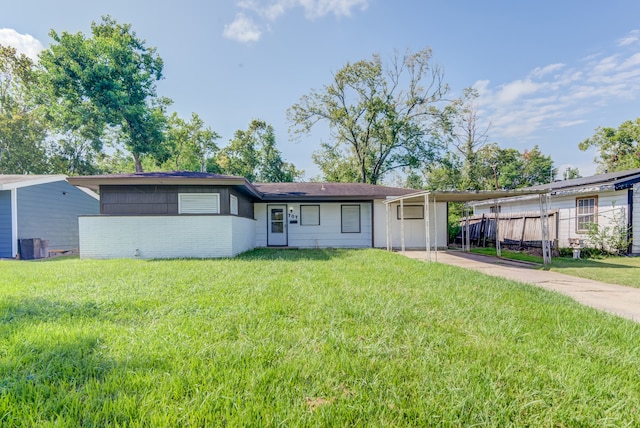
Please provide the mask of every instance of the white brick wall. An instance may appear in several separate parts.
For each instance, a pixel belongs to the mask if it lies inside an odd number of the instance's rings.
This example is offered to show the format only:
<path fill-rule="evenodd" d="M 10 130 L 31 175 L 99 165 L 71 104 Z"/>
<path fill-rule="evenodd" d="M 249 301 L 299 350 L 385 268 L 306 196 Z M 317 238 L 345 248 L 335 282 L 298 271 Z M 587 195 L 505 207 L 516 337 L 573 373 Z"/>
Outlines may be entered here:
<path fill-rule="evenodd" d="M 107 259 L 112 258 L 203 258 L 230 257 L 255 247 L 255 220 L 232 216 L 197 216 L 181 215 L 179 216 L 83 216 L 79 217 L 80 249 L 81 258 Z"/>

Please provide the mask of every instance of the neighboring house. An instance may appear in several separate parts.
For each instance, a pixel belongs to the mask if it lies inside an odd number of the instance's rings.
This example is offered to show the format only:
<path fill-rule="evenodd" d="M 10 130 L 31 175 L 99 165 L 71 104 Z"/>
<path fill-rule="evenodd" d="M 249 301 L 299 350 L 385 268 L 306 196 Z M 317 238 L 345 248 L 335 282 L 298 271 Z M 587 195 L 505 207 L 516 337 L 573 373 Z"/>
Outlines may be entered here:
<path fill-rule="evenodd" d="M 99 212 L 98 196 L 92 191 L 70 185 L 64 175 L 0 175 L 0 258 L 14 258 L 18 253 L 20 240 L 40 239 L 48 241 L 48 248 L 54 250 L 73 250 L 79 248 L 78 227 L 78 215 L 83 214 L 94 214 Z"/>
<path fill-rule="evenodd" d="M 620 224 L 630 231 L 632 239 L 631 252 L 640 254 L 640 169 L 629 170 L 555 182 L 527 188 L 522 190 L 547 190 L 551 193 L 549 210 L 557 214 L 554 225 L 559 247 L 568 247 L 579 241 L 587 241 L 589 224 L 596 223 L 602 228 Z M 494 201 L 477 202 L 473 204 L 475 215 L 488 215 L 496 211 L 496 205 L 501 217 L 513 216 L 519 213 L 532 213 L 539 215 L 539 197 L 524 196 L 520 197 L 505 198 Z"/>
<path fill-rule="evenodd" d="M 242 177 L 190 172 L 169 172 L 76 177 L 68 179 L 71 184 L 100 190 L 100 216 L 80 216 L 80 249 L 82 258 L 131 258 L 230 257 L 256 247 L 325 248 L 330 247 L 359 248 L 387 246 L 386 199 L 412 193 L 416 190 L 355 183 L 282 183 L 252 184 Z M 424 204 L 416 203 L 407 207 L 404 218 L 407 248 L 425 248 Z M 434 217 L 435 208 L 430 211 L 432 240 L 446 246 L 446 203 L 437 203 L 437 225 Z M 400 247 L 400 217 L 394 206 L 391 222 L 393 246 Z"/>

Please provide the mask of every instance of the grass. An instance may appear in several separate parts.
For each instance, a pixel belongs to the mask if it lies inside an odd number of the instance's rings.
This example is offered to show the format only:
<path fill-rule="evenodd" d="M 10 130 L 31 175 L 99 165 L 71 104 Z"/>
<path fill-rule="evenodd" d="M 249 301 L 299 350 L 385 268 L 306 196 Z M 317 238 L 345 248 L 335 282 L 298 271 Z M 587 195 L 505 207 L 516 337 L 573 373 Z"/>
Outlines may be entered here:
<path fill-rule="evenodd" d="M 559 294 L 441 264 L 428 264 L 383 251 L 365 250 L 268 251 L 259 249 L 233 259 L 152 261 L 132 260 L 91 261 L 74 259 L 45 262 L 0 261 L 0 426 L 575 426 L 638 426 L 640 422 L 640 356 L 638 324 L 579 305 Z"/>
<path fill-rule="evenodd" d="M 569 275 L 615 284 L 630 286 L 640 288 L 640 257 L 613 257 L 609 257 L 582 259 L 576 259 L 564 257 L 552 257 L 551 270 Z M 542 264 L 543 261 L 541 257 L 524 253 L 505 250 L 501 250 L 502 257 L 510 259 Z M 496 256 L 496 252 L 495 248 L 477 248 L 471 250 L 473 253 Z"/>

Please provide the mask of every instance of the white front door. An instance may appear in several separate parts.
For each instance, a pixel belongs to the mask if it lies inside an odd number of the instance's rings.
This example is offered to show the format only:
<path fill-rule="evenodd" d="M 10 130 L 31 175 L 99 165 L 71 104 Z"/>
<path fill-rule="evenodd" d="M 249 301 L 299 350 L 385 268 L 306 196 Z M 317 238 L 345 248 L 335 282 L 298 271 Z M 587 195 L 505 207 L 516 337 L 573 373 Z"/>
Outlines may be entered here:
<path fill-rule="evenodd" d="M 267 246 L 287 246 L 287 205 L 267 205 L 268 216 L 267 221 Z"/>

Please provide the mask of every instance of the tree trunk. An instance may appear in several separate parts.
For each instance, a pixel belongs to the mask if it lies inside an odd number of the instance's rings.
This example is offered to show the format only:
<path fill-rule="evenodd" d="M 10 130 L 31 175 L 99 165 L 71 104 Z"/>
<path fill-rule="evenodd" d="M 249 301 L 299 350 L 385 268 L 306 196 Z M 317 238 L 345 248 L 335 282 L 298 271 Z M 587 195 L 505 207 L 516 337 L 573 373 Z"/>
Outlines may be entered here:
<path fill-rule="evenodd" d="M 133 153 L 133 155 L 135 163 L 135 167 L 136 173 L 140 173 L 144 172 L 143 169 L 139 155 L 135 153 Z"/>

